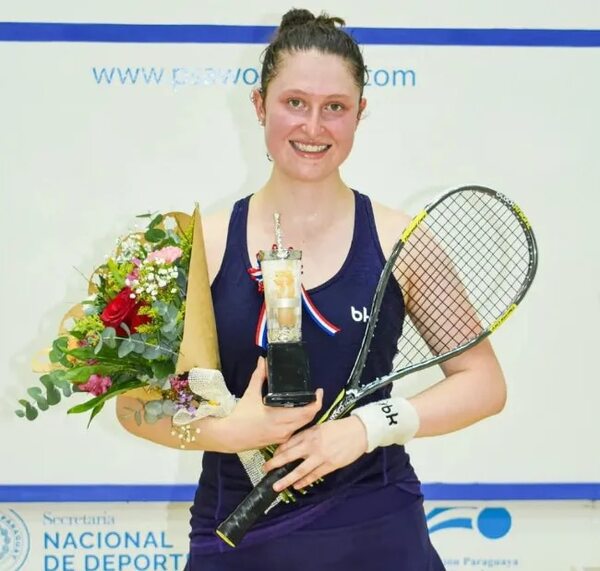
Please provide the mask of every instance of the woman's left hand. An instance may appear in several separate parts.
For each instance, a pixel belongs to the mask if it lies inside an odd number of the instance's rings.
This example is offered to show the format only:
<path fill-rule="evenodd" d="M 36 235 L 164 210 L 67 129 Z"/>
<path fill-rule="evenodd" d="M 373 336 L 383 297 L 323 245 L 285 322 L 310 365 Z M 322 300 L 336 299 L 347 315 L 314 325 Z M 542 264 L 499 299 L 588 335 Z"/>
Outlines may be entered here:
<path fill-rule="evenodd" d="M 289 474 L 275 483 L 273 489 L 278 492 L 292 486 L 296 489 L 301 489 L 313 483 L 327 474 L 352 463 L 366 452 L 367 446 L 366 430 L 360 419 L 354 416 L 326 422 L 301 431 L 294 435 L 286 442 L 278 447 L 272 459 L 265 463 L 263 471 L 268 472 L 295 460 L 304 459 L 304 461 Z"/>

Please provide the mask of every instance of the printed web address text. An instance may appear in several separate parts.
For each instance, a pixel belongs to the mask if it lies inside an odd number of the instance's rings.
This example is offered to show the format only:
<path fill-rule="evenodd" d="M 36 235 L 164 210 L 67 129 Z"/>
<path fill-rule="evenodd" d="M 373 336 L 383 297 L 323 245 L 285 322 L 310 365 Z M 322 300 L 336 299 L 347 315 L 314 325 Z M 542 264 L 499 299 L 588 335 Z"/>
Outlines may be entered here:
<path fill-rule="evenodd" d="M 174 67 L 170 68 L 160 67 L 126 67 L 115 66 L 111 67 L 92 67 L 91 72 L 95 83 L 100 86 L 132 86 L 147 87 L 168 86 L 175 90 L 190 87 L 233 86 L 257 86 L 260 82 L 260 73 L 258 69 L 253 67 Z M 416 71 L 411 69 L 385 68 L 368 69 L 368 78 L 367 87 L 415 88 L 417 82 Z"/>

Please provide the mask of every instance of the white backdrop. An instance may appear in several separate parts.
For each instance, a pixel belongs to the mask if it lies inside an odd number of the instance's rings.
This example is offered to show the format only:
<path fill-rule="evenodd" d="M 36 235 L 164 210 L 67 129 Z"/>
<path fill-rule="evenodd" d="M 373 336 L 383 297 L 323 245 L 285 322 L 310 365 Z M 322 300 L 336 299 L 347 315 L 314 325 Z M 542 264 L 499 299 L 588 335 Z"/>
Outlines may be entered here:
<path fill-rule="evenodd" d="M 201 454 L 168 450 L 133 438 L 122 431 L 108 410 L 86 431 L 84 416 L 65 416 L 66 405 L 29 423 L 14 416 L 15 402 L 37 378 L 30 370 L 31 357 L 49 343 L 64 312 L 85 294 L 85 283 L 77 270 L 87 275 L 141 210 L 190 210 L 197 199 L 205 212 L 230 204 L 237 197 L 257 189 L 269 172 L 261 136 L 248 99 L 262 45 L 0 42 L 0 229 L 2 233 L 0 349 L 0 433 L 2 437 L 0 483 L 189 483 L 197 480 Z M 535 228 L 542 257 L 537 280 L 526 302 L 495 336 L 495 345 L 506 372 L 510 394 L 505 412 L 460 433 L 409 444 L 409 451 L 424 482 L 600 482 L 597 416 L 600 388 L 594 359 L 598 340 L 600 259 L 596 231 L 600 166 L 597 155 L 600 48 L 365 46 L 365 60 L 381 81 L 404 70 L 408 82 L 367 87 L 368 114 L 360 127 L 355 149 L 344 169 L 345 180 L 374 199 L 413 212 L 442 189 L 470 182 L 495 187 L 519 202 Z M 495 6 L 480 2 L 369 2 L 369 10 L 339 1 L 303 4 L 344 16 L 351 26 L 522 28 L 600 28 L 597 2 L 572 2 L 567 6 L 511 0 Z M 47 5 L 29 0 L 0 5 L 0 21 L 273 24 L 288 6 L 272 0 L 255 6 L 242 2 L 108 2 L 93 6 L 59 0 Z M 225 83 L 208 80 L 208 68 L 233 71 Z"/>

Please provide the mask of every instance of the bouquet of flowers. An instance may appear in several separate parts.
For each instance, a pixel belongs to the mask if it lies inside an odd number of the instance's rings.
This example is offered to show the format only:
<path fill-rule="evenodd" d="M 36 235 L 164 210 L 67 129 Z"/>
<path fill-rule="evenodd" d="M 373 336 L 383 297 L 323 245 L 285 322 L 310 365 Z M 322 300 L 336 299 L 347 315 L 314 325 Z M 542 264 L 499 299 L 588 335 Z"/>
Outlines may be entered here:
<path fill-rule="evenodd" d="M 109 399 L 124 393 L 137 398 L 142 407 L 131 411 L 137 423 L 153 423 L 164 417 L 172 417 L 173 433 L 182 449 L 196 438 L 189 425 L 195 420 L 208 416 L 227 416 L 236 405 L 236 399 L 229 391 L 219 370 L 219 351 L 199 212 L 197 206 L 192 216 L 176 213 L 139 216 L 148 220 L 144 230 L 128 234 L 117 240 L 115 251 L 93 272 L 88 289 L 89 297 L 71 309 L 63 319 L 58 337 L 53 341 L 49 353 L 50 367 L 40 378 L 41 386 L 30 387 L 27 392 L 31 400 L 21 399 L 17 415 L 34 421 L 38 414 L 73 394 L 84 394 L 91 398 L 68 409 L 68 413 L 90 412 L 88 426 Z M 252 483 L 256 485 L 263 476 L 262 467 L 266 458 L 272 457 L 275 447 L 244 451 L 238 455 Z M 293 500 L 293 494 L 286 489 L 274 503 Z"/>
<path fill-rule="evenodd" d="M 32 400 L 20 399 L 21 408 L 15 413 L 32 421 L 42 412 L 74 393 L 82 393 L 92 398 L 69 409 L 69 413 L 91 412 L 90 421 L 99 413 L 109 399 L 126 392 L 141 399 L 144 408 L 134 412 L 137 422 L 154 422 L 165 416 L 173 417 L 175 425 L 185 426 L 197 416 L 202 407 L 208 407 L 206 413 L 225 412 L 216 409 L 232 402 L 233 397 L 227 393 L 229 403 L 213 401 L 194 391 L 194 383 L 190 384 L 190 372 L 213 389 L 226 390 L 218 369 L 219 363 L 216 329 L 210 292 L 199 211 L 197 207 L 192 216 L 181 213 L 141 215 L 148 220 L 144 231 L 131 233 L 117 240 L 115 251 L 94 272 L 89 284 L 89 297 L 69 311 L 63 320 L 59 336 L 53 341 L 49 356 L 51 367 L 40 379 L 41 385 L 27 390 Z"/>

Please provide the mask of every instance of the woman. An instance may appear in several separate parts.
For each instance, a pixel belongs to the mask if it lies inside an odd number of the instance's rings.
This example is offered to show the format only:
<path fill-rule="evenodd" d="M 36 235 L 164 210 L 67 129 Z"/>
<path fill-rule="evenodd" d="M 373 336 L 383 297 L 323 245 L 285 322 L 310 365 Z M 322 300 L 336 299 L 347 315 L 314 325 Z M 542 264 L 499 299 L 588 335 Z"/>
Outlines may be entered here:
<path fill-rule="evenodd" d="M 264 129 L 268 156 L 273 166 L 270 178 L 259 191 L 233 205 L 233 211 L 209 217 L 203 222 L 223 370 L 230 391 L 242 399 L 229 417 L 198 420 L 197 448 L 205 451 L 200 482 L 193 508 L 189 570 L 207 571 L 334 570 L 414 571 L 444 569 L 427 535 L 420 485 L 402 444 L 413 438 L 449 433 L 500 411 L 505 403 L 505 382 L 490 345 L 486 341 L 442 365 L 446 380 L 412 399 L 390 398 L 389 386 L 370 396 L 350 417 L 310 426 L 317 413 L 328 408 L 348 377 L 365 329 L 365 308 L 369 308 L 380 272 L 399 234 L 409 220 L 406 215 L 372 203 L 366 196 L 350 189 L 340 178 L 339 168 L 351 151 L 356 130 L 367 103 L 362 94 L 367 74 L 359 47 L 339 26 L 343 20 L 313 15 L 305 10 L 292 10 L 284 16 L 278 33 L 265 52 L 260 87 L 251 94 L 258 122 Z M 280 212 L 286 244 L 303 251 L 303 283 L 315 304 L 342 331 L 327 338 L 312 322 L 304 319 L 303 328 L 314 386 L 319 387 L 317 402 L 298 409 L 269 408 L 261 402 L 266 367 L 253 338 L 262 298 L 247 272 L 254 253 L 273 244 L 273 212 Z M 275 486 L 277 490 L 288 486 L 301 490 L 325 475 L 325 479 L 291 505 L 279 504 L 265 515 L 235 550 L 215 538 L 214 529 L 238 504 L 252 487 L 235 453 L 273 443 L 280 444 L 276 456 L 265 465 L 268 470 L 300 458 L 304 462 Z M 390 310 L 380 313 L 388 335 L 377 338 L 365 372 L 371 379 L 388 372 L 400 333 L 399 312 L 411 309 L 412 291 L 391 287 L 383 300 Z M 139 428 L 125 418 L 122 423 L 135 434 L 169 445 L 175 445 L 167 423 Z M 385 398 L 399 416 L 398 426 L 388 430 L 381 421 L 381 407 L 376 403 Z M 122 397 L 118 406 L 126 406 L 127 399 Z"/>

